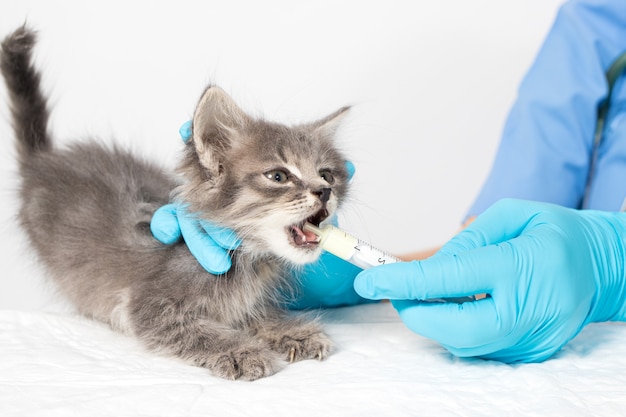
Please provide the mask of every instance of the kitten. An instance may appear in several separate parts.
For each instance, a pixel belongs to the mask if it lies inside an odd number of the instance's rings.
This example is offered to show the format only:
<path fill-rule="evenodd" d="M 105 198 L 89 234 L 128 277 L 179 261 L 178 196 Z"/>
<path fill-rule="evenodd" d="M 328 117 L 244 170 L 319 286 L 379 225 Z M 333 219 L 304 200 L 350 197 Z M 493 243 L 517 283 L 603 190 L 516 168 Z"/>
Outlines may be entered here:
<path fill-rule="evenodd" d="M 178 182 L 173 175 L 118 148 L 105 146 L 94 141 L 74 144 L 63 149 L 54 148 L 47 130 L 47 102 L 40 85 L 40 76 L 30 60 L 35 41 L 35 33 L 22 26 L 3 41 L 0 64 L 10 98 L 22 181 L 19 219 L 39 257 L 61 291 L 83 315 L 109 324 L 113 329 L 136 336 L 149 350 L 173 355 L 224 378 L 251 380 L 275 374 L 286 362 L 312 358 L 325 359 L 331 350 L 331 342 L 317 321 L 285 312 L 283 299 L 292 278 L 285 267 L 316 261 L 322 249 L 301 230 L 305 220 L 318 224 L 333 214 L 346 195 L 348 175 L 344 158 L 333 144 L 334 133 L 347 107 L 317 122 L 291 127 L 256 119 L 243 112 L 224 91 L 212 85 L 205 90 L 193 115 L 192 139 L 186 144 L 179 169 L 185 181 Z M 206 272 L 190 253 L 184 243 L 164 246 L 152 237 L 148 226 L 154 211 L 174 198 L 183 200 L 203 218 L 236 231 L 243 244 L 231 254 L 233 266 L 226 274 L 214 276 Z"/>

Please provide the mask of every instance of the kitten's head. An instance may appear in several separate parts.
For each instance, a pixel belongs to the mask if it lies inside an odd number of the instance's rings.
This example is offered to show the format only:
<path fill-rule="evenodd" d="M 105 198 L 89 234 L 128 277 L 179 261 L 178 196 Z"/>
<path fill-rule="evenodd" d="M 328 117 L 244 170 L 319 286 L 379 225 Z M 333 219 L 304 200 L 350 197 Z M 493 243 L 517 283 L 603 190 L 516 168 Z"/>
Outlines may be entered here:
<path fill-rule="evenodd" d="M 296 264 L 312 262 L 319 256 L 321 250 L 309 233 L 303 232 L 303 224 L 308 221 L 317 225 L 331 217 L 346 196 L 348 177 L 346 161 L 332 141 L 340 119 L 346 114 L 348 108 L 344 108 L 317 122 L 290 127 L 253 118 L 242 111 L 224 91 L 216 87 L 209 87 L 202 96 L 193 117 L 192 138 L 186 145 L 186 154 L 180 169 L 189 181 L 180 188 L 180 196 L 190 205 L 190 209 L 209 220 L 232 229 L 243 239 L 241 250 L 260 255 L 271 254 Z"/>

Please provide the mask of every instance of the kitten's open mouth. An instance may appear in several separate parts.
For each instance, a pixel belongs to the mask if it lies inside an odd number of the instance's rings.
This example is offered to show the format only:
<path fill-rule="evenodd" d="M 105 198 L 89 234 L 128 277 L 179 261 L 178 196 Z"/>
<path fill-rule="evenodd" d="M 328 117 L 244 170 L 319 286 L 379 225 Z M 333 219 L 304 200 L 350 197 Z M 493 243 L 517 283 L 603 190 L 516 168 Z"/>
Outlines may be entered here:
<path fill-rule="evenodd" d="M 319 240 L 318 236 L 313 233 L 303 230 L 304 224 L 307 222 L 317 226 L 328 217 L 329 213 L 326 209 L 322 209 L 312 216 L 311 216 L 299 223 L 290 226 L 289 229 L 291 236 L 291 240 L 294 246 L 299 247 L 305 247 L 316 246 Z"/>

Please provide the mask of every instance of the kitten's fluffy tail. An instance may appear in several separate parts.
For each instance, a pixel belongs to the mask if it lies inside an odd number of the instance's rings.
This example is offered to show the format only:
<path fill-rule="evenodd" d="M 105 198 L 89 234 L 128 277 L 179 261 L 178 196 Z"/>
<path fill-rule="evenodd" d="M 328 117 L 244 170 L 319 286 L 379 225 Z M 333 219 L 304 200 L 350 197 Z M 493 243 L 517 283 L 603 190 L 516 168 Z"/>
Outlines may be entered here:
<path fill-rule="evenodd" d="M 47 131 L 48 114 L 47 101 L 41 90 L 41 77 L 39 73 L 34 67 L 31 60 L 32 50 L 36 42 L 35 31 L 29 30 L 26 26 L 22 26 L 4 39 L 1 45 L 0 58 L 0 69 L 4 77 L 9 95 L 13 120 L 13 126 L 17 141 L 17 148 L 21 162 L 25 162 L 36 153 L 47 150 L 51 147 L 51 141 Z"/>

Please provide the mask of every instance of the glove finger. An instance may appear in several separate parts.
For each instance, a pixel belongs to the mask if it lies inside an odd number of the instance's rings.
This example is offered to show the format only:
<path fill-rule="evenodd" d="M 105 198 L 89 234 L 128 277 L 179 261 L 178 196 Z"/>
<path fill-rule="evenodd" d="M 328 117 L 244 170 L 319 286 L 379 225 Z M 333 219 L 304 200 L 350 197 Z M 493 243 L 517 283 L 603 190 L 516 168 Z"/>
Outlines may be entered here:
<path fill-rule="evenodd" d="M 184 143 L 187 144 L 192 135 L 192 122 L 193 121 L 189 120 L 182 125 L 179 130 L 179 134 Z"/>
<path fill-rule="evenodd" d="M 392 302 L 406 326 L 416 333 L 436 341 L 457 356 L 465 357 L 486 355 L 511 346 L 514 342 L 507 337 L 506 330 L 500 325 L 499 316 L 494 301 L 490 298 L 461 304 L 449 303 L 429 303 L 414 301 L 400 300 Z"/>
<path fill-rule="evenodd" d="M 230 257 L 227 251 L 216 243 L 202 228 L 197 221 L 180 221 L 180 227 L 184 240 L 192 254 L 202 266 L 205 269 L 209 272 L 216 275 L 222 274 L 228 271 L 232 265 Z"/>
<path fill-rule="evenodd" d="M 536 203 L 525 201 L 509 199 L 505 199 L 498 202 L 492 206 L 443 246 L 436 254 L 456 254 L 480 247 L 496 244 L 509 240 L 518 236 L 532 219 L 538 208 Z"/>
<path fill-rule="evenodd" d="M 234 250 L 241 244 L 241 240 L 237 236 L 234 231 L 230 230 L 230 229 L 215 225 L 209 222 L 198 220 L 201 226 L 216 244 L 227 250 Z"/>
<path fill-rule="evenodd" d="M 234 231 L 229 229 L 201 219 L 195 214 L 188 212 L 185 205 L 177 204 L 176 207 L 181 228 L 184 223 L 193 223 L 194 228 L 187 228 L 188 233 L 203 233 L 199 226 L 203 229 L 205 234 L 208 234 L 213 242 L 212 245 L 217 245 L 226 250 L 234 250 L 241 244 L 241 240 L 237 236 Z"/>
<path fill-rule="evenodd" d="M 365 271 L 358 275 L 355 281 L 355 290 L 363 297 L 373 299 L 412 300 L 424 300 L 436 298 L 450 298 L 470 296 L 480 294 L 491 293 L 494 285 L 503 274 L 507 274 L 509 266 L 514 264 L 510 259 L 511 251 L 503 251 L 499 246 L 486 246 L 456 255 L 447 255 L 441 254 L 425 260 L 379 266 Z"/>
<path fill-rule="evenodd" d="M 348 160 L 345 162 L 345 166 L 347 170 L 348 174 L 348 180 L 351 181 L 356 171 L 356 169 L 355 164 Z"/>
<path fill-rule="evenodd" d="M 176 213 L 177 209 L 175 204 L 167 204 L 156 210 L 150 222 L 150 228 L 154 237 L 162 243 L 167 245 L 175 243 L 181 239 L 181 233 Z"/>

